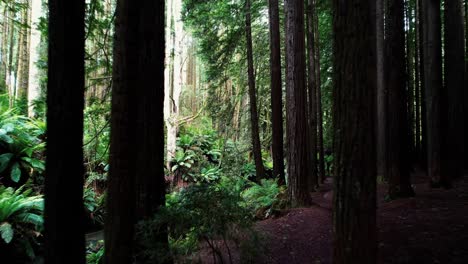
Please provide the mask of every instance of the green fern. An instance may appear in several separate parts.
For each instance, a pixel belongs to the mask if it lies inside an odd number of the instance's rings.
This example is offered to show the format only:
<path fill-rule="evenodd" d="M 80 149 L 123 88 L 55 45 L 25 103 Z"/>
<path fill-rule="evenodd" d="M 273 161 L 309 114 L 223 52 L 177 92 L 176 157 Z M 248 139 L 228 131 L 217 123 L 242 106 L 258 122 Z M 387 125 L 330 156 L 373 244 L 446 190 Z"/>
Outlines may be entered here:
<path fill-rule="evenodd" d="M 43 221 L 42 213 L 44 205 L 42 196 L 31 196 L 32 190 L 24 190 L 20 188 L 16 191 L 11 188 L 0 187 L 0 235 L 5 243 L 10 243 L 14 238 L 16 231 L 27 229 L 26 226 L 33 224 L 34 228 L 32 231 L 37 232 L 42 229 Z"/>

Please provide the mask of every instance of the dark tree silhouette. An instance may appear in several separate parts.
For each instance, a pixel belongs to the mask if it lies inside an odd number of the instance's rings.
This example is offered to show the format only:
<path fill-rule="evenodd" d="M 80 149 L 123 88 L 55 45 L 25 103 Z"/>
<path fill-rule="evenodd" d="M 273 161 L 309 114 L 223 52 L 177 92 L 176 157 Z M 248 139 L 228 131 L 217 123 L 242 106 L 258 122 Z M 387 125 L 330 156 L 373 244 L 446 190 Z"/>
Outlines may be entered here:
<path fill-rule="evenodd" d="M 307 46 L 307 63 L 308 73 L 307 77 L 308 97 L 308 122 L 309 136 L 308 134 L 310 156 L 309 169 L 309 186 L 310 190 L 314 190 L 319 185 L 317 161 L 317 141 L 318 137 L 317 124 L 317 90 L 315 54 L 316 50 L 315 48 L 314 15 L 314 6 L 313 0 L 307 0 L 306 9 Z"/>
<path fill-rule="evenodd" d="M 333 96 L 335 160 L 333 215 L 333 263 L 352 263 L 373 264 L 377 262 L 376 221 L 376 176 L 375 115 L 377 85 L 376 78 L 376 0 L 356 0 L 351 4 L 347 1 L 333 0 L 334 61 L 334 87 Z"/>
<path fill-rule="evenodd" d="M 444 110 L 443 121 L 443 138 L 444 138 L 442 154 L 443 169 L 443 173 L 449 175 L 454 178 L 458 178 L 463 175 L 465 130 L 464 121 L 464 104 L 467 104 L 464 100 L 464 95 L 466 88 L 464 81 L 465 68 L 464 53 L 464 45 L 463 6 L 461 0 L 445 0 L 445 13 L 444 17 L 445 35 L 444 39 L 445 43 L 444 47 L 445 51 L 445 87 L 442 98 L 443 98 L 442 109 Z"/>
<path fill-rule="evenodd" d="M 404 19 L 404 0 L 389 1 L 388 7 L 387 24 L 387 40 L 386 44 L 387 50 L 387 76 L 386 84 L 388 88 L 388 104 L 387 109 L 388 121 L 387 136 L 388 142 L 387 149 L 388 153 L 387 155 L 388 169 L 387 173 L 389 184 L 389 197 L 393 198 L 411 196 L 414 194 L 410 182 L 410 142 L 408 132 L 408 115 L 407 110 L 406 81 L 407 76 L 405 58 L 405 42 Z"/>
<path fill-rule="evenodd" d="M 271 94 L 272 120 L 272 141 L 273 163 L 273 175 L 278 178 L 280 184 L 285 184 L 285 175 L 283 141 L 283 114 L 282 91 L 281 68 L 281 61 L 280 28 L 278 0 L 269 0 L 269 19 L 270 41 L 270 60 Z"/>
<path fill-rule="evenodd" d="M 83 186 L 84 176 L 82 140 L 83 134 L 84 78 L 84 49 L 85 45 L 84 26 L 85 1 L 70 1 L 50 0 L 48 4 L 49 8 L 49 39 L 48 62 L 47 103 L 47 144 L 46 157 L 45 198 L 45 263 L 85 263 L 84 217 L 83 196 Z"/>
<path fill-rule="evenodd" d="M 154 215 L 165 202 L 164 161 L 163 103 L 164 93 L 164 0 L 147 0 L 138 2 L 127 0 L 118 0 L 115 28 L 114 51 L 113 87 L 112 101 L 110 166 L 107 202 L 107 214 L 105 230 L 105 263 L 131 263 L 134 246 L 134 225 L 138 222 Z M 156 237 L 160 243 L 155 246 L 168 248 L 167 234 L 162 231 L 151 235 Z M 140 264 L 145 260 L 138 260 Z"/>
<path fill-rule="evenodd" d="M 450 181 L 449 176 L 441 171 L 441 153 L 442 149 L 441 118 L 442 74 L 441 34 L 441 26 L 440 1 L 436 0 L 428 0 L 422 1 L 423 25 L 424 80 L 426 111 L 427 157 L 427 167 L 429 178 L 434 185 L 442 185 L 446 187 L 450 187 Z"/>
<path fill-rule="evenodd" d="M 248 80 L 249 92 L 250 108 L 251 128 L 251 132 L 253 152 L 256 170 L 256 177 L 258 182 L 261 179 L 265 178 L 265 172 L 262 159 L 261 152 L 261 145 L 259 133 L 259 124 L 258 117 L 256 89 L 254 68 L 253 53 L 252 41 L 251 24 L 251 5 L 250 0 L 246 0 L 245 5 L 245 14 L 246 36 L 247 53 L 248 69 Z"/>

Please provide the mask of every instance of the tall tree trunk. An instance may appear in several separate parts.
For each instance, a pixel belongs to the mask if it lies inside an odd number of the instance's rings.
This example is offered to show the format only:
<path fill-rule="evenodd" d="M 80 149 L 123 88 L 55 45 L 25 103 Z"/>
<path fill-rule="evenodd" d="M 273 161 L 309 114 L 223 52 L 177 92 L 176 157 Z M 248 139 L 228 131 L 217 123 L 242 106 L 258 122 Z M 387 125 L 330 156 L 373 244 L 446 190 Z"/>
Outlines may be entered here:
<path fill-rule="evenodd" d="M 400 197 L 412 196 L 414 194 L 410 182 L 410 142 L 408 134 L 408 130 L 407 95 L 406 90 L 407 78 L 405 58 L 404 0 L 389 1 L 387 17 L 388 25 L 386 32 L 387 34 L 387 58 L 388 72 L 386 84 L 388 85 L 388 144 L 387 149 L 388 169 L 387 173 L 389 182 L 389 197 L 393 199 Z"/>
<path fill-rule="evenodd" d="M 387 170 L 388 172 L 387 147 L 387 130 L 388 122 L 387 115 L 388 111 L 387 106 L 387 94 L 385 82 L 385 58 L 384 17 L 384 0 L 376 0 L 376 26 L 377 30 L 376 35 L 377 41 L 376 45 L 377 67 L 377 124 L 376 128 L 377 152 L 377 169 L 378 175 L 384 179 L 388 179 Z"/>
<path fill-rule="evenodd" d="M 283 141 L 283 115 L 282 90 L 281 61 L 280 28 L 279 7 L 278 0 L 269 0 L 269 20 L 270 42 L 270 61 L 271 93 L 272 123 L 272 135 L 273 169 L 273 176 L 278 178 L 280 184 L 285 184 L 285 175 Z"/>
<path fill-rule="evenodd" d="M 420 44 L 419 46 L 420 40 L 420 25 L 419 14 L 420 10 L 419 4 L 419 0 L 415 0 L 415 15 L 414 19 L 415 23 L 414 56 L 414 78 L 415 100 L 415 145 L 417 157 L 417 161 L 420 162 L 421 148 L 421 108 L 420 110 L 421 104 L 421 83 L 420 68 L 421 70 L 420 62 L 421 64 L 420 57 Z"/>
<path fill-rule="evenodd" d="M 314 0 L 307 0 L 306 11 L 307 45 L 307 58 L 308 77 L 307 81 L 308 93 L 308 124 L 309 133 L 308 137 L 309 143 L 310 160 L 309 165 L 309 186 L 310 190 L 315 190 L 319 185 L 317 161 L 317 116 L 317 90 L 316 71 L 315 67 L 316 63 L 316 56 L 314 26 Z"/>
<path fill-rule="evenodd" d="M 336 157 L 335 161 L 333 215 L 333 263 L 351 263 L 372 264 L 377 263 L 376 218 L 376 183 L 375 132 L 376 72 L 376 31 L 375 0 L 357 0 L 350 4 L 346 1 L 333 0 L 334 60 L 334 90 L 333 94 L 334 120 L 334 140 Z"/>
<path fill-rule="evenodd" d="M 36 102 L 40 97 L 41 92 L 39 78 L 39 69 L 37 65 L 39 58 L 39 50 L 41 37 L 41 33 L 37 28 L 40 21 L 42 4 L 41 0 L 31 0 L 31 25 L 30 34 L 29 57 L 28 98 L 28 117 L 34 117 L 37 115 L 36 106 Z"/>
<path fill-rule="evenodd" d="M 292 206 L 301 206 L 308 205 L 310 201 L 308 186 L 308 175 L 309 175 L 307 139 L 308 135 L 307 128 L 307 92 L 305 70 L 306 72 L 305 57 L 304 8 L 304 0 L 285 0 L 286 22 L 287 77 L 286 86 L 287 131 L 288 145 L 288 196 Z"/>
<path fill-rule="evenodd" d="M 408 157 L 409 163 L 410 169 L 415 161 L 415 118 L 414 110 L 415 112 L 415 105 L 414 103 L 415 99 L 414 90 L 415 92 L 414 83 L 414 75 L 413 58 L 414 60 L 413 52 L 411 44 L 413 40 L 413 22 L 412 11 L 410 3 L 410 0 L 404 0 L 404 14 L 405 20 L 404 27 L 403 31 L 406 32 L 405 40 L 406 50 L 406 65 L 405 69 L 406 79 L 407 115 L 407 123 L 408 151 Z"/>
<path fill-rule="evenodd" d="M 132 259 L 134 235 L 134 226 L 137 222 L 153 216 L 164 203 L 165 188 L 164 179 L 164 132 L 163 128 L 164 80 L 164 0 L 152 1 L 148 0 L 138 2 L 127 0 L 119 0 L 117 4 L 116 27 L 116 33 L 114 41 L 114 58 L 111 133 L 111 154 L 107 203 L 107 216 L 105 230 L 105 263 L 131 263 Z M 163 229 L 151 235 L 157 238 L 159 247 L 168 250 L 167 234 Z M 137 263 L 146 263 L 144 259 L 137 259 Z M 164 259 L 160 263 L 167 263 L 171 260 Z"/>
<path fill-rule="evenodd" d="M 450 182 L 449 175 L 441 172 L 441 152 L 442 148 L 441 133 L 441 107 L 442 85 L 442 65 L 441 42 L 441 28 L 440 1 L 435 0 L 422 1 L 423 21 L 423 25 L 424 45 L 423 49 L 424 55 L 424 75 L 426 107 L 427 145 L 427 157 L 428 175 L 433 184 L 441 184 L 446 187 L 450 187 Z"/>
<path fill-rule="evenodd" d="M 421 160 L 422 168 L 427 172 L 428 164 L 427 157 L 428 159 L 427 148 L 427 116 L 426 105 L 425 73 L 424 69 L 425 65 L 424 48 L 424 17 L 423 6 L 422 4 L 423 0 L 415 0 L 418 1 L 419 7 L 419 48 L 418 53 L 419 51 L 420 67 L 420 78 L 421 110 Z"/>
<path fill-rule="evenodd" d="M 246 41 L 247 49 L 248 71 L 248 80 L 249 92 L 250 108 L 251 128 L 251 132 L 253 152 L 256 170 L 256 177 L 258 181 L 265 178 L 265 173 L 261 153 L 261 146 L 259 132 L 259 126 L 257 106 L 256 91 L 255 82 L 252 41 L 251 28 L 251 5 L 250 0 L 246 0 L 245 5 Z"/>
<path fill-rule="evenodd" d="M 15 41 L 16 30 L 14 20 L 9 23 L 10 28 L 9 29 L 9 33 L 8 38 L 9 36 L 8 51 L 7 65 L 6 72 L 7 72 L 5 80 L 6 85 L 9 95 L 9 104 L 10 108 L 12 108 L 14 104 L 15 94 L 15 88 L 12 84 L 13 66 L 14 55 Z M 12 18 L 14 14 L 11 10 L 9 14 Z"/>
<path fill-rule="evenodd" d="M 28 89 L 27 84 L 29 60 L 29 31 L 28 27 L 30 23 L 29 22 L 29 2 L 25 0 L 24 2 L 25 6 L 22 15 L 22 20 L 23 26 L 20 31 L 20 42 L 19 40 L 20 49 L 18 65 L 17 70 L 17 98 L 26 102 L 27 98 Z"/>
<path fill-rule="evenodd" d="M 171 34 L 172 40 L 172 47 L 172 66 L 170 74 L 173 76 L 168 89 L 169 93 L 166 97 L 167 102 L 165 103 L 168 111 L 169 111 L 166 116 L 166 147 L 167 151 L 166 158 L 168 163 L 175 156 L 178 127 L 178 121 L 180 110 L 180 96 L 182 91 L 182 87 L 184 83 L 185 62 L 185 50 L 186 34 L 183 28 L 183 23 L 181 19 L 182 5 L 182 0 L 172 0 L 172 7 L 171 28 L 173 25 L 174 33 Z"/>
<path fill-rule="evenodd" d="M 318 165 L 320 182 L 324 182 L 326 176 L 325 173 L 325 158 L 324 153 L 323 130 L 323 114 L 322 101 L 321 78 L 321 74 L 320 51 L 320 42 L 319 21 L 317 11 L 317 0 L 314 0 L 314 5 L 315 9 L 313 11 L 314 26 L 315 42 L 315 60 L 316 82 L 317 82 L 316 87 L 317 116 L 318 130 L 318 150 L 319 154 Z"/>
<path fill-rule="evenodd" d="M 465 55 L 464 46 L 463 7 L 461 0 L 446 0 L 444 9 L 445 13 L 444 17 L 445 21 L 445 35 L 444 39 L 445 43 L 445 83 L 443 108 L 444 112 L 443 121 L 444 121 L 443 130 L 443 138 L 444 138 L 442 154 L 443 169 L 443 173 L 455 178 L 463 176 L 465 128 L 464 127 L 464 102 L 464 94 L 467 87 L 464 81 L 465 68 L 464 53 Z"/>
<path fill-rule="evenodd" d="M 84 176 L 82 140 L 83 136 L 84 80 L 84 65 L 85 49 L 84 29 L 85 1 L 73 1 L 49 0 L 49 38 L 48 61 L 47 110 L 47 139 L 45 193 L 45 263 L 85 263 L 85 250 L 83 192 Z"/>
<path fill-rule="evenodd" d="M 8 92 L 6 88 L 5 77 L 6 79 L 7 58 L 6 53 L 7 55 L 8 45 L 8 30 L 9 26 L 8 19 L 8 10 L 9 8 L 7 4 L 4 4 L 3 12 L 2 27 L 1 41 L 0 58 L 1 59 L 0 66 L 0 92 L 4 93 Z"/>
<path fill-rule="evenodd" d="M 468 83 L 468 1 L 466 0 L 464 1 L 465 11 L 465 85 L 467 85 Z M 464 162 L 465 166 L 465 170 L 468 171 L 468 140 L 465 139 L 465 157 Z M 468 131 L 468 104 L 465 103 L 465 119 L 464 123 L 465 127 L 465 131 Z M 465 89 L 465 102 L 468 102 L 468 89 Z"/>

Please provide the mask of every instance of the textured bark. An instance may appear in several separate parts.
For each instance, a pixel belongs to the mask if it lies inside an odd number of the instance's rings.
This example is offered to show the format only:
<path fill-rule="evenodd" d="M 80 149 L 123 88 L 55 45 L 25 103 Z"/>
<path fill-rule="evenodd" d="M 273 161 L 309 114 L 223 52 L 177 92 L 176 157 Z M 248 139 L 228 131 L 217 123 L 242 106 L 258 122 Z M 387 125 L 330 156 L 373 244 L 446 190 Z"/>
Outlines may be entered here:
<path fill-rule="evenodd" d="M 178 128 L 178 122 L 180 111 L 180 96 L 182 91 L 182 87 L 184 83 L 184 74 L 186 70 L 185 56 L 186 50 L 186 34 L 183 28 L 183 23 L 181 18 L 182 14 L 182 0 L 172 0 L 172 16 L 170 20 L 175 33 L 170 35 L 173 40 L 167 43 L 172 43 L 171 48 L 171 53 L 174 55 L 170 57 L 171 61 L 170 75 L 172 78 L 169 84 L 169 88 L 165 88 L 169 93 L 167 94 L 165 103 L 166 135 L 166 150 L 167 148 L 166 159 L 168 164 L 175 155 L 177 145 L 176 144 Z M 170 171 L 170 166 L 167 167 Z"/>
<path fill-rule="evenodd" d="M 31 0 L 31 27 L 30 31 L 29 60 L 28 93 L 28 117 L 36 117 L 35 103 L 40 97 L 39 70 L 37 63 L 39 59 L 39 48 L 40 44 L 41 34 L 37 27 L 40 21 L 41 13 L 41 0 Z"/>
<path fill-rule="evenodd" d="M 464 53 L 464 40 L 463 13 L 463 5 L 461 0 L 446 0 L 444 9 L 445 13 L 444 17 L 445 35 L 444 39 L 445 43 L 444 47 L 445 51 L 445 86 L 443 98 L 444 99 L 443 106 L 444 113 L 443 120 L 443 148 L 442 152 L 443 172 L 453 178 L 458 178 L 463 176 L 465 130 L 464 121 L 464 104 L 467 104 L 463 97 L 467 87 L 464 81 L 465 68 Z"/>
<path fill-rule="evenodd" d="M 408 134 L 408 129 L 407 96 L 406 90 L 407 78 L 405 56 L 405 41 L 404 18 L 404 0 L 389 1 L 388 9 L 387 22 L 388 26 L 386 31 L 387 35 L 387 77 L 386 83 L 388 87 L 388 143 L 387 150 L 388 170 L 386 174 L 388 175 L 389 187 L 388 193 L 390 198 L 406 197 L 414 195 L 410 181 L 410 142 Z"/>
<path fill-rule="evenodd" d="M 286 101 L 287 117 L 286 124 L 287 128 L 288 150 L 288 194 L 289 200 L 292 206 L 303 206 L 310 203 L 310 198 L 308 192 L 308 163 L 307 138 L 308 134 L 307 129 L 307 109 L 306 104 L 307 100 L 306 79 L 305 73 L 306 69 L 305 60 L 304 5 L 304 0 L 285 0 L 286 22 L 287 75 L 286 88 Z"/>
<path fill-rule="evenodd" d="M 333 263 L 345 264 L 350 263 L 372 264 L 377 263 L 376 218 L 376 192 L 375 107 L 377 86 L 376 77 L 376 19 L 375 12 L 376 0 L 357 0 L 350 4 L 346 1 L 333 0 L 334 58 L 334 90 L 333 95 L 334 121 L 335 167 L 333 213 Z"/>
<path fill-rule="evenodd" d="M 441 107 L 442 85 L 442 65 L 441 42 L 441 27 L 440 4 L 439 0 L 427 0 L 422 2 L 423 20 L 423 39 L 424 45 L 423 49 L 424 57 L 424 79 L 426 106 L 427 146 L 427 162 L 428 176 L 433 184 L 441 184 L 449 188 L 450 183 L 449 176 L 441 171 L 441 152 L 442 148 L 441 133 Z"/>
<path fill-rule="evenodd" d="M 273 176 L 278 178 L 280 184 L 285 184 L 284 150 L 283 149 L 283 113 L 282 90 L 281 65 L 281 59 L 280 30 L 279 7 L 278 0 L 269 0 L 269 19 L 270 41 L 270 64 L 271 86 L 272 128 L 273 175 Z"/>
<path fill-rule="evenodd" d="M 134 237 L 134 226 L 137 222 L 153 216 L 164 203 L 165 188 L 164 175 L 164 120 L 163 116 L 164 88 L 164 1 L 149 0 L 137 2 L 126 0 L 119 0 L 117 4 L 117 10 L 114 46 L 114 61 L 111 130 L 111 154 L 107 203 L 107 216 L 105 230 L 105 263 L 131 263 Z M 160 242 L 157 246 L 167 249 L 168 245 L 166 232 L 162 230 L 152 235 Z M 137 263 L 145 263 L 145 260 L 137 260 Z"/>
<path fill-rule="evenodd" d="M 20 30 L 19 35 L 20 33 L 20 42 L 19 40 L 20 51 L 18 55 L 19 57 L 17 69 L 17 98 L 21 100 L 27 100 L 28 86 L 28 77 L 29 55 L 29 29 L 25 26 L 29 24 L 29 2 L 27 1 L 22 2 L 26 6 L 22 12 L 22 22 L 24 26 Z"/>
<path fill-rule="evenodd" d="M 82 142 L 83 132 L 84 82 L 84 25 L 85 1 L 71 1 L 49 0 L 49 45 L 48 54 L 47 119 L 47 137 L 45 195 L 45 263 L 85 263 L 84 211 L 83 202 L 83 183 L 84 175 Z"/>
<path fill-rule="evenodd" d="M 5 79 L 6 73 L 6 67 L 7 61 L 6 59 L 7 49 L 8 30 L 9 26 L 7 16 L 8 18 L 8 6 L 5 4 L 3 8 L 2 17 L 2 22 L 1 27 L 2 31 L 1 38 L 1 47 L 0 51 L 1 51 L 0 57 L 1 61 L 0 62 L 0 92 L 5 93 L 7 92 L 6 87 Z"/>
<path fill-rule="evenodd" d="M 384 19 L 384 0 L 376 0 L 376 26 L 377 30 L 376 34 L 377 42 L 376 46 L 377 66 L 377 127 L 376 132 L 377 148 L 377 169 L 378 175 L 384 179 L 388 179 L 388 175 L 386 175 L 388 169 L 387 152 L 387 125 L 388 121 L 387 116 L 387 94 L 385 82 L 385 62 Z"/>
<path fill-rule="evenodd" d="M 308 134 L 310 158 L 309 166 L 309 186 L 310 190 L 315 190 L 319 185 L 317 161 L 317 116 L 318 118 L 317 111 L 318 110 L 317 103 L 317 85 L 315 64 L 316 56 L 314 26 L 314 0 L 307 0 L 306 8 L 307 38 L 307 59 L 308 76 L 307 80 L 308 94 L 308 122 L 309 136 Z"/>
<path fill-rule="evenodd" d="M 252 149 L 256 170 L 256 177 L 258 181 L 265 178 L 265 172 L 262 159 L 261 152 L 261 147 L 259 131 L 259 126 L 256 95 L 255 76 L 254 69 L 251 27 L 251 13 L 250 0 L 246 0 L 245 5 L 246 41 L 247 49 L 248 71 L 248 79 L 249 93 L 250 107 L 251 131 Z"/>

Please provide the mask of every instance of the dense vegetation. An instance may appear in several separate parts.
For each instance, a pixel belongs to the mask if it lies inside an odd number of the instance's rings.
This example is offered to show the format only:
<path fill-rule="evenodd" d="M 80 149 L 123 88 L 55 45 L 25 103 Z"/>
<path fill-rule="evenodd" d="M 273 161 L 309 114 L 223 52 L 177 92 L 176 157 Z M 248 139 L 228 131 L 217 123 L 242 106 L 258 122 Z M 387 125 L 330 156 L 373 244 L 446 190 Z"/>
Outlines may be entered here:
<path fill-rule="evenodd" d="M 351 5 L 342 1 L 306 0 L 164 0 L 152 1 L 106 0 L 74 1 L 72 5 L 60 0 L 0 0 L 0 251 L 8 263 L 85 263 L 123 263 L 181 263 L 204 262 L 255 263 L 265 251 L 264 244 L 268 239 L 255 227 L 258 221 L 278 216 L 295 207 L 311 207 L 313 195 L 329 182 L 333 181 L 333 255 L 335 263 L 377 263 L 376 184 L 387 185 L 386 201 L 415 196 L 411 180 L 412 169 L 421 167 L 432 187 L 452 188 L 454 181 L 463 177 L 468 163 L 466 132 L 467 120 L 467 1 L 378 0 L 374 1 L 356 0 Z"/>

